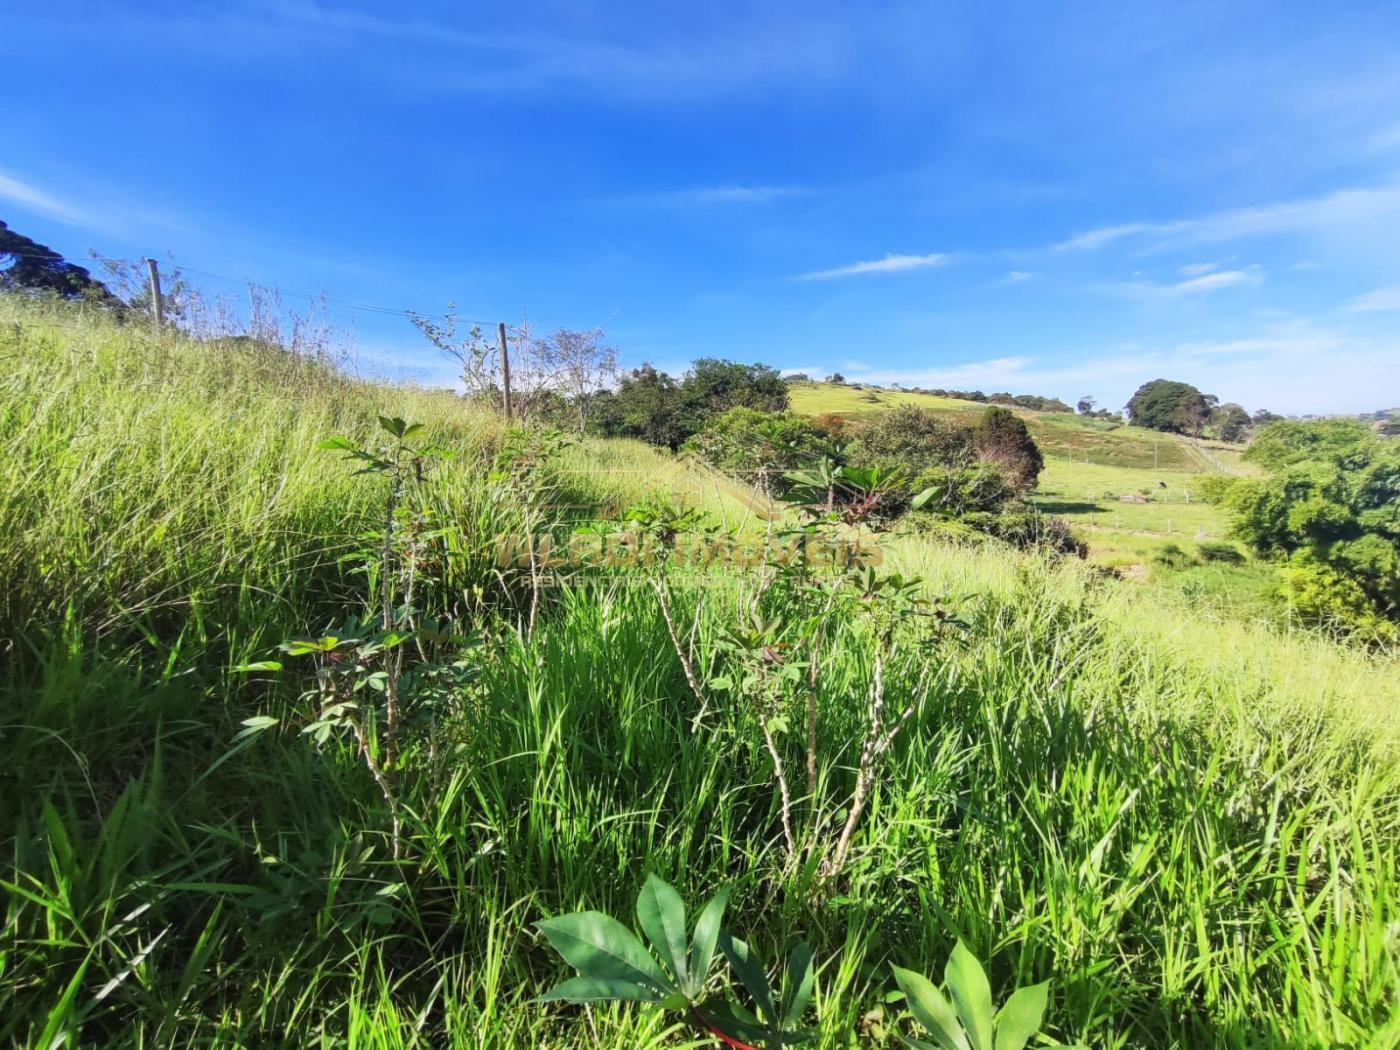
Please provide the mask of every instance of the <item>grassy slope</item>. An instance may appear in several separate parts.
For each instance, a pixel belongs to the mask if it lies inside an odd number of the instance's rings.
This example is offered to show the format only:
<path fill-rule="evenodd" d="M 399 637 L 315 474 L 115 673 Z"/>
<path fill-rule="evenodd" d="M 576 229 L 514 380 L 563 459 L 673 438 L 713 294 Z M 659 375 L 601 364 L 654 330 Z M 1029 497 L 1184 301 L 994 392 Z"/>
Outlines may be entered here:
<path fill-rule="evenodd" d="M 1249 474 L 1253 468 L 1240 460 L 1240 448 L 1206 441 L 1197 446 L 1178 437 L 1075 415 L 1017 410 L 1045 455 L 1046 466 L 1033 499 L 1045 511 L 1067 519 L 1089 545 L 1089 559 L 1096 564 L 1126 569 L 1138 580 L 1147 579 L 1202 606 L 1231 609 L 1240 618 L 1276 621 L 1285 615 L 1278 598 L 1275 572 L 1270 566 L 1252 561 L 1245 565 L 1197 564 L 1172 568 L 1157 562 L 1165 547 L 1175 545 L 1194 557 L 1199 541 L 1217 542 L 1228 538 L 1228 518 L 1219 508 L 1204 503 L 1192 494 L 1192 478 L 1199 473 Z M 914 404 L 950 418 L 973 422 L 986 407 L 977 403 L 905 392 L 868 390 L 806 382 L 792 387 L 792 409 L 805 414 L 837 413 L 852 418 L 865 418 L 899 404 Z M 1146 493 L 1149 503 L 1125 502 L 1122 496 Z"/>
<path fill-rule="evenodd" d="M 626 915 L 645 871 L 662 873 L 692 901 L 725 880 L 735 884 L 735 928 L 770 946 L 807 935 L 823 963 L 817 1013 L 824 1048 L 851 1045 L 858 1020 L 887 990 L 889 960 L 934 973 L 957 932 L 989 963 L 996 988 L 1051 977 L 1054 1033 L 1096 1046 L 1364 1046 L 1394 1038 L 1400 832 L 1400 677 L 1395 666 L 1301 635 L 1288 637 L 1208 615 L 1180 600 L 1106 584 L 1080 565 L 898 541 L 890 562 L 925 575 L 973 624 L 966 643 L 912 652 L 891 686 L 896 700 L 925 663 L 934 673 L 932 691 L 892 753 L 890 783 L 876 795 L 841 897 L 812 897 L 809 872 L 782 870 L 767 760 L 744 711 L 720 704 L 715 734 L 688 731 L 695 706 L 649 591 L 624 585 L 561 592 L 532 637 L 491 618 L 518 598 L 518 583 L 494 577 L 486 550 L 516 513 L 483 484 L 496 427 L 438 394 L 353 384 L 276 355 L 214 351 L 0 302 L 0 572 L 5 573 L 0 728 L 6 909 L 0 952 L 0 1040 L 62 1045 L 683 1046 L 656 1012 L 612 1006 L 583 1013 L 527 1003 L 560 969 L 528 929 L 535 918 L 584 906 Z M 408 816 L 404 860 L 388 857 L 383 806 L 349 748 L 314 748 L 291 727 L 229 754 L 241 718 L 298 711 L 294 681 L 229 675 L 227 666 L 346 611 L 357 583 L 334 556 L 374 521 L 377 493 L 313 446 L 330 432 L 368 435 L 382 410 L 425 421 L 458 455 L 435 483 L 457 539 L 444 583 L 429 597 L 490 628 L 476 686 L 437 712 L 440 753 L 416 755 L 401 785 Z M 589 443 L 565 457 L 561 498 L 610 509 L 654 490 L 696 499 L 741 524 L 755 512 L 733 486 L 635 444 Z M 858 639 L 844 634 L 821 681 L 823 805 L 834 810 L 849 792 L 869 667 Z M 720 574 L 675 603 L 700 616 L 699 661 L 751 582 Z"/>
<path fill-rule="evenodd" d="M 1012 409 L 1026 421 L 1032 435 L 1050 460 L 1060 456 L 1107 466 L 1194 472 L 1203 469 L 1201 462 L 1191 454 L 1184 443 L 1171 436 L 1103 420 L 1084 418 L 1072 413 L 1037 412 Z M 858 419 L 900 404 L 912 404 L 949 417 L 973 421 L 987 406 L 978 403 L 906 392 L 864 389 L 820 383 L 795 384 L 791 390 L 791 407 L 796 412 L 812 415 L 832 413 Z"/>

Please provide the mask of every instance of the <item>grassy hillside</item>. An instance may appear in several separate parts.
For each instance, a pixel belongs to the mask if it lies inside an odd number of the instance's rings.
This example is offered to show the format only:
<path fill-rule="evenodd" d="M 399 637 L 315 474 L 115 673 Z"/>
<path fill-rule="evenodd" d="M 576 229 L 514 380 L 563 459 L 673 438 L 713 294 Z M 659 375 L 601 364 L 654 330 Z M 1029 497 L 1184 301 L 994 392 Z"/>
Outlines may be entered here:
<path fill-rule="evenodd" d="M 1012 409 L 1025 420 L 1033 436 L 1048 458 L 1062 457 L 1099 465 L 1179 471 L 1197 471 L 1209 468 L 1176 437 L 1100 419 L 1088 419 L 1072 413 L 1042 412 Z M 833 413 L 850 418 L 863 418 L 900 404 L 913 404 L 940 415 L 972 421 L 987 407 L 980 403 L 907 392 L 857 388 L 823 383 L 798 383 L 791 386 L 791 410 L 810 415 Z"/>
<path fill-rule="evenodd" d="M 631 903 L 648 872 L 674 883 L 689 903 L 731 884 L 730 927 L 772 956 L 805 937 L 816 951 L 818 995 L 808 1017 L 821 1048 L 896 1045 L 870 1033 L 870 1010 L 895 1023 L 890 963 L 934 975 L 959 937 L 985 962 L 998 1000 L 1014 986 L 1050 980 L 1049 1034 L 1096 1047 L 1384 1047 L 1399 1039 L 1400 666 L 1321 641 L 1213 617 L 1185 596 L 1150 594 L 1106 580 L 1085 565 L 901 539 L 886 546 L 886 566 L 924 576 L 924 589 L 967 625 L 895 651 L 884 679 L 890 705 L 912 704 L 838 880 L 823 883 L 815 869 L 850 801 L 874 676 L 873 639 L 856 612 L 830 615 L 819 667 L 816 783 L 793 804 L 798 839 L 815 847 L 788 861 L 763 727 L 743 694 L 718 687 L 744 609 L 789 618 L 788 598 L 747 570 L 715 568 L 667 577 L 686 650 L 711 693 L 705 720 L 649 581 L 622 567 L 583 585 L 546 588 L 533 630 L 529 579 L 494 562 L 494 540 L 519 530 L 538 493 L 579 523 L 651 495 L 692 502 L 740 527 L 762 531 L 762 508 L 725 480 L 639 445 L 589 441 L 531 464 L 529 491 L 502 480 L 500 423 L 443 394 L 347 381 L 321 365 L 257 347 L 200 345 L 0 300 L 0 775 L 5 915 L 0 950 L 0 1040 L 22 1046 L 673 1047 L 710 1045 L 677 1015 L 638 1005 L 557 1006 L 530 1000 L 568 972 L 531 926 L 559 912 L 600 908 L 632 924 Z M 242 674 L 233 666 L 278 655 L 277 642 L 375 613 L 357 550 L 375 544 L 387 488 L 316 444 L 335 433 L 370 442 L 385 413 L 424 422 L 431 440 L 454 452 L 425 487 L 433 533 L 414 606 L 468 633 L 443 688 L 406 693 L 410 726 L 392 772 L 403 832 L 395 855 L 388 807 L 353 737 L 303 733 L 316 716 L 311 665 Z M 776 729 L 789 768 L 802 768 L 802 733 Z M 236 739 L 254 716 L 273 727 Z M 1076 472 L 1064 495 L 1096 480 Z"/>
<path fill-rule="evenodd" d="M 1013 409 L 1027 424 L 1045 458 L 1045 469 L 1032 499 L 1043 511 L 1066 519 L 1088 544 L 1091 562 L 1124 570 L 1134 580 L 1155 582 L 1214 608 L 1230 608 L 1241 617 L 1276 621 L 1286 614 L 1278 600 L 1274 569 L 1258 563 L 1200 565 L 1199 544 L 1228 540 L 1228 516 L 1215 506 L 1204 503 L 1194 491 L 1192 479 L 1202 473 L 1250 474 L 1254 468 L 1240 459 L 1241 448 L 1212 441 L 1190 442 L 1179 437 L 1071 414 Z M 834 413 L 853 419 L 869 418 L 898 404 L 913 404 L 945 417 L 973 423 L 986 407 L 978 403 L 907 392 L 865 389 L 821 383 L 802 383 L 792 386 L 792 410 L 806 414 Z M 1187 564 L 1163 564 L 1177 547 L 1184 551 Z"/>

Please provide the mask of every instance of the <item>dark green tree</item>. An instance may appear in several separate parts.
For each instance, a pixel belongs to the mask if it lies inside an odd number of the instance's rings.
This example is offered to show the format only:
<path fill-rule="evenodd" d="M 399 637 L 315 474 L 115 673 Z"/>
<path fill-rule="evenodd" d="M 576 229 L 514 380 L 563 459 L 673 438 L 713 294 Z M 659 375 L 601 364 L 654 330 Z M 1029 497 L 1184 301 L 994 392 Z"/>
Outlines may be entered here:
<path fill-rule="evenodd" d="M 1018 491 L 1026 492 L 1034 488 L 1044 465 L 1043 456 L 1032 438 L 1024 420 L 1006 408 L 992 407 L 986 410 L 978 423 L 972 430 L 972 442 L 980 461 L 996 465 L 1011 481 Z"/>
<path fill-rule="evenodd" d="M 680 387 L 674 378 L 647 363 L 621 375 L 616 391 L 600 393 L 595 400 L 589 421 L 591 429 L 608 436 L 633 437 L 655 445 L 676 449 L 695 431 L 688 421 L 682 418 Z"/>
<path fill-rule="evenodd" d="M 49 293 L 68 299 L 88 299 L 110 307 L 120 304 L 103 283 L 93 277 L 87 269 L 69 262 L 55 251 L 10 228 L 6 223 L 0 220 L 0 290 Z"/>
<path fill-rule="evenodd" d="M 1217 401 L 1212 395 L 1206 395 L 1192 385 L 1183 382 L 1158 379 L 1144 384 L 1137 390 L 1126 406 L 1131 422 L 1135 425 L 1156 430 L 1199 435 Z"/>
<path fill-rule="evenodd" d="M 762 364 L 744 364 L 717 358 L 702 358 L 695 360 L 681 382 L 682 399 L 701 426 L 710 417 L 737 407 L 744 407 L 764 412 L 781 412 L 788 408 L 790 391 L 777 370 Z"/>

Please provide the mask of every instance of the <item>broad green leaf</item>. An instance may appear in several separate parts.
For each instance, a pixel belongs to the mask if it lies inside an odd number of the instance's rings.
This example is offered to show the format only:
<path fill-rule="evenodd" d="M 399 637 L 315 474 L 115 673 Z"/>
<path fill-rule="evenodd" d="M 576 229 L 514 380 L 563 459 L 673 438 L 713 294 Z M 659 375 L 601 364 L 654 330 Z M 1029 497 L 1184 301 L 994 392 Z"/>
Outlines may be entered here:
<path fill-rule="evenodd" d="M 812 951 L 809 945 L 804 942 L 795 947 L 789 957 L 784 992 L 785 997 L 783 1023 L 787 1028 L 797 1025 L 805 1011 L 812 995 L 814 980 L 814 970 L 812 964 Z"/>
<path fill-rule="evenodd" d="M 973 1050 L 993 1050 L 994 1012 L 989 983 L 981 964 L 969 949 L 959 940 L 950 957 L 945 972 L 945 985 L 957 1008 L 957 1012 L 968 1035 Z"/>
<path fill-rule="evenodd" d="M 720 935 L 720 945 L 730 965 L 754 1001 L 763 1017 L 768 1020 L 775 1020 L 777 1013 L 773 1005 L 765 971 L 752 954 L 747 944 L 725 932 Z"/>
<path fill-rule="evenodd" d="M 905 995 L 909 1008 L 919 1022 L 935 1039 L 936 1045 L 946 1050 L 969 1050 L 969 1043 L 953 1007 L 931 981 L 917 973 L 897 967 L 892 967 L 896 982 Z"/>
<path fill-rule="evenodd" d="M 402 418 L 396 417 L 389 417 L 379 416 L 379 422 L 382 429 L 397 438 L 402 438 L 407 427 L 406 423 Z"/>
<path fill-rule="evenodd" d="M 636 906 L 637 918 L 653 948 L 683 987 L 687 982 L 687 944 L 684 903 L 675 889 L 652 873 L 647 879 L 639 895 Z"/>
<path fill-rule="evenodd" d="M 997 1015 L 996 1023 L 995 1050 L 1021 1050 L 1039 1030 L 1046 1006 L 1048 981 L 1039 984 L 1019 989 L 1010 996 Z"/>
<path fill-rule="evenodd" d="M 320 652 L 330 652 L 338 647 L 340 639 L 334 636 L 327 636 L 320 638 L 295 638 L 280 645 L 281 649 L 289 655 L 297 656 Z"/>
<path fill-rule="evenodd" d="M 235 736 L 235 741 L 242 740 L 261 733 L 278 725 L 280 720 L 271 716 L 261 715 L 243 720 L 241 724 L 246 727 Z"/>
<path fill-rule="evenodd" d="M 656 991 L 643 985 L 617 979 L 604 979 L 580 976 L 562 982 L 534 999 L 537 1003 L 563 1001 L 574 1003 L 585 1003 L 603 1001 L 622 1001 L 655 1002 L 661 998 Z"/>
<path fill-rule="evenodd" d="M 930 486 L 916 495 L 911 502 L 911 508 L 914 510 L 920 510 L 942 491 L 940 486 Z"/>
<path fill-rule="evenodd" d="M 281 671 L 283 666 L 280 661 L 259 661 L 237 665 L 231 668 L 231 671 L 240 673 L 266 671 Z"/>
<path fill-rule="evenodd" d="M 423 424 L 414 423 L 406 426 L 400 436 L 405 440 L 424 432 L 425 428 Z"/>
<path fill-rule="evenodd" d="M 325 450 L 355 450 L 355 444 L 347 438 L 342 436 L 336 436 L 323 440 L 317 444 L 317 448 Z"/>
<path fill-rule="evenodd" d="M 688 991 L 697 996 L 702 989 L 710 971 L 730 891 L 729 887 L 722 887 L 701 911 L 696 921 L 690 953 L 689 967 L 690 985 Z"/>
<path fill-rule="evenodd" d="M 652 988 L 657 991 L 670 990 L 670 985 L 655 962 L 634 934 L 615 919 L 601 912 L 589 911 L 567 915 L 535 924 L 557 952 L 583 976 L 604 980 L 617 980 Z"/>

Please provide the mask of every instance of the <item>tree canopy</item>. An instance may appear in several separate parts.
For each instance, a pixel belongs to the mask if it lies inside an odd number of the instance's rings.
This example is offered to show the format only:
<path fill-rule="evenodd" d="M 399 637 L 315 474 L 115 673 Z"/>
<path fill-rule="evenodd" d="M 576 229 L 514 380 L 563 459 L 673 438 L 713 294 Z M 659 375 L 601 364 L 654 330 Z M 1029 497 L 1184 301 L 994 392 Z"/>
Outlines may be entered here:
<path fill-rule="evenodd" d="M 1393 642 L 1400 638 L 1400 462 L 1400 448 L 1373 435 L 1366 426 L 1350 419 L 1273 422 L 1256 439 L 1245 457 L 1272 471 L 1266 479 L 1238 479 L 1231 484 L 1224 501 L 1234 513 L 1234 532 L 1261 555 L 1282 561 L 1286 595 L 1295 611 L 1310 621 L 1346 630 L 1365 639 Z"/>
<path fill-rule="evenodd" d="M 675 450 L 718 416 L 734 408 L 746 408 L 761 412 L 782 412 L 788 407 L 789 387 L 775 369 L 761 364 L 743 364 L 715 358 L 697 359 L 681 381 L 646 364 L 621 375 L 616 391 L 604 391 L 593 397 L 592 428 L 605 435 L 634 437 Z"/>
<path fill-rule="evenodd" d="M 108 288 L 85 268 L 68 262 L 58 252 L 12 229 L 0 220 L 0 290 L 49 293 L 69 299 L 87 298 L 109 305 L 116 305 L 117 301 Z"/>
<path fill-rule="evenodd" d="M 1244 459 L 1268 470 L 1276 470 L 1311 460 L 1341 463 L 1357 454 L 1367 458 L 1374 445 L 1373 432 L 1363 423 L 1354 419 L 1333 418 L 1318 420 L 1277 420 L 1262 428 L 1244 454 Z"/>
<path fill-rule="evenodd" d="M 1199 436 L 1218 400 L 1212 395 L 1203 394 L 1200 390 L 1188 383 L 1163 379 L 1156 379 L 1143 384 L 1128 402 L 1127 409 L 1131 422 L 1135 425 L 1155 430 L 1188 434 Z"/>

